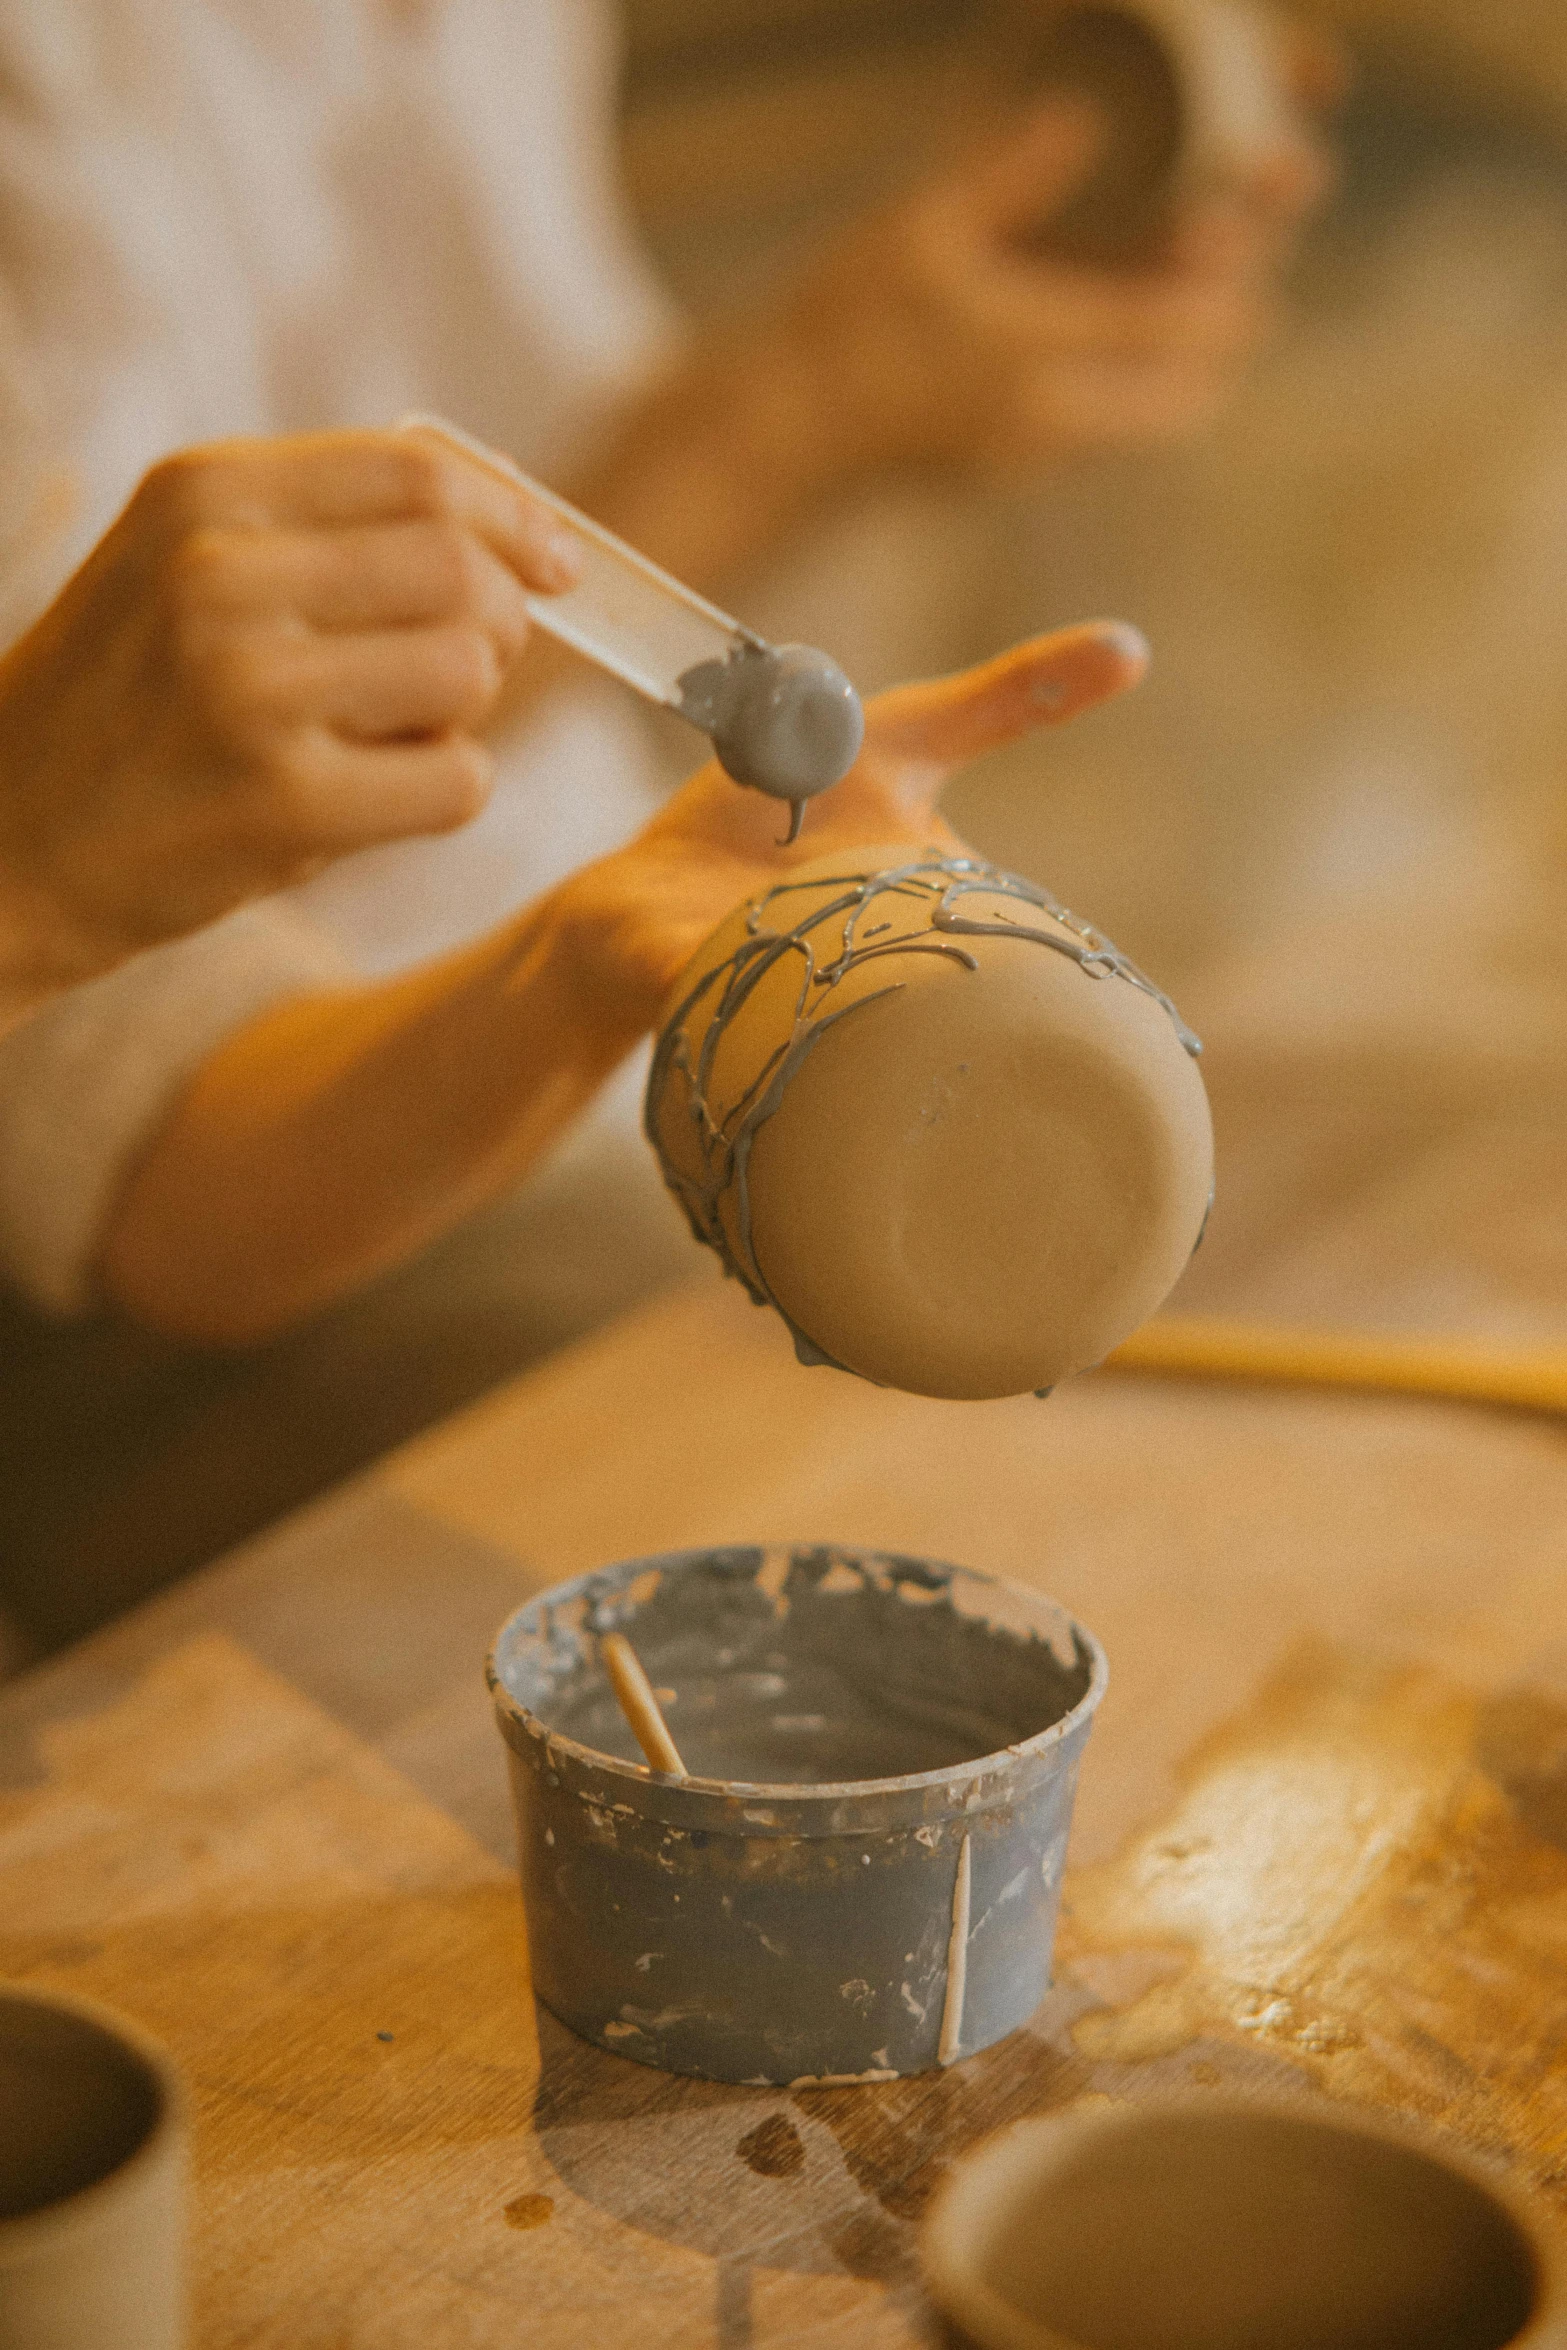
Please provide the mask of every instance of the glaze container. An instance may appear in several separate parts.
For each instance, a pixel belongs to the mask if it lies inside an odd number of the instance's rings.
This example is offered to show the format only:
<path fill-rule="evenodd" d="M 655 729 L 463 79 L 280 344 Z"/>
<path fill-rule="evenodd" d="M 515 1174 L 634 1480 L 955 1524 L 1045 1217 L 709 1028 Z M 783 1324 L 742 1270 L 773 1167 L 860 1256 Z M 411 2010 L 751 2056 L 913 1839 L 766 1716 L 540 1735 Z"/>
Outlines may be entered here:
<path fill-rule="evenodd" d="M 184 2267 L 188 2123 L 184 2088 L 167 2053 L 130 2021 L 93 2001 L 13 1984 L 0 1989 L 0 2350 L 179 2350 L 185 2339 Z"/>
<path fill-rule="evenodd" d="M 875 2081 L 922 2071 L 982 2049 L 1023 2023 L 1045 1993 L 1078 1763 L 1107 1675 L 1100 1646 L 1047 1598 L 979 1574 L 918 1559 L 820 1546 L 702 1549 L 628 1561 L 556 1586 L 517 1612 L 498 1634 L 488 1674 L 510 1763 L 535 1991 L 556 2016 L 600 2047 L 655 2067 L 729 2082 Z M 689 1779 L 652 1772 L 641 1760 L 596 1660 L 598 1635 L 625 1632 L 663 1700 Z"/>
<path fill-rule="evenodd" d="M 1562 2350 L 1567 2343 L 1567 2265 L 1559 2223 L 1504 2176 L 1447 2137 L 1384 2114 L 1314 2098 L 1256 2100 L 1219 2094 L 1092 2102 L 1012 2125 L 959 2161 L 938 2193 L 922 2232 L 921 2258 L 930 2293 L 973 2350 L 1394 2350 Z"/>

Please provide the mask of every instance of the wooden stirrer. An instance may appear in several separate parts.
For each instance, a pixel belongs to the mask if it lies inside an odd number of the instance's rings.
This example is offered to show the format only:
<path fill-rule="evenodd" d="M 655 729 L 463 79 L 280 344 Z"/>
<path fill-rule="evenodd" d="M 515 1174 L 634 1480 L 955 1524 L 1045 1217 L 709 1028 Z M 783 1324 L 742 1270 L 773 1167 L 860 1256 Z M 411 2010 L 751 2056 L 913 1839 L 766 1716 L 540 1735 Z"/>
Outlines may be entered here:
<path fill-rule="evenodd" d="M 628 1639 L 617 1632 L 601 1636 L 598 1648 L 619 1705 L 648 1763 L 657 1770 L 683 1779 L 689 1775 L 672 1738 L 642 1664 Z"/>

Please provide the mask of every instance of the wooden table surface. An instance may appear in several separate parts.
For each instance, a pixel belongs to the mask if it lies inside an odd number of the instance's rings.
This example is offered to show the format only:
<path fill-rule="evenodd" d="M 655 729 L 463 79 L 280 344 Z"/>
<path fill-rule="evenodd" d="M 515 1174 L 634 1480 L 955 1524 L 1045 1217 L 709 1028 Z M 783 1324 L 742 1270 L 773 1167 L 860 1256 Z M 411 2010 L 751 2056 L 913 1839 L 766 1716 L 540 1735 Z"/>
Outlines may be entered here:
<path fill-rule="evenodd" d="M 943 1407 L 797 1366 L 777 1324 L 707 1279 L 563 1355 L 181 1588 L 0 1694 L 0 1969 L 109 1998 L 172 2044 L 197 2090 L 197 2344 L 340 2350 L 459 2345 L 906 2345 L 935 2339 L 913 2267 L 916 2218 L 952 2155 L 1005 2118 L 1080 2098 L 1229 2083 L 1379 2103 L 1428 2117 L 1567 2201 L 1567 1431 L 1558 1420 L 1396 1397 L 1231 1389 L 1098 1374 L 1041 1403 Z M 1113 1680 L 1086 1754 L 1054 1992 L 1026 2032 L 947 2073 L 853 2091 L 722 2088 L 663 2077 L 579 2043 L 529 1999 L 502 1763 L 481 1680 L 487 1637 L 523 1596 L 596 1562 L 691 1542 L 818 1537 L 930 1553 L 1017 1577 L 1058 1597 L 1105 1641 Z M 1235 1179 L 1193 1302 L 1388 1324 L 1427 1316 L 1501 1336 L 1562 1335 L 1563 1015 L 1513 1022 L 1516 1052 L 1453 1036 L 1429 1063 L 1389 1043 L 1390 1094 L 1347 994 L 1341 1021 L 1263 1068 L 1236 1008 L 1215 1093 Z M 1308 1183 L 1300 1103 L 1325 1158 Z"/>

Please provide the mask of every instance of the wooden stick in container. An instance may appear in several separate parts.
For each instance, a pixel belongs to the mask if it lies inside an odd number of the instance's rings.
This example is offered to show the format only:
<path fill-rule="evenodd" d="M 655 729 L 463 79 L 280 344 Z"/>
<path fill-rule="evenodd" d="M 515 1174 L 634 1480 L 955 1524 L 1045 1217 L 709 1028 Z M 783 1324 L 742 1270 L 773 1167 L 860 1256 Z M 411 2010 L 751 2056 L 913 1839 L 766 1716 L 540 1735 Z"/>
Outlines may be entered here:
<path fill-rule="evenodd" d="M 619 1704 L 650 1766 L 662 1772 L 683 1778 L 689 1775 L 674 1743 L 642 1665 L 628 1639 L 619 1633 L 604 1634 L 599 1643 L 601 1658 Z"/>

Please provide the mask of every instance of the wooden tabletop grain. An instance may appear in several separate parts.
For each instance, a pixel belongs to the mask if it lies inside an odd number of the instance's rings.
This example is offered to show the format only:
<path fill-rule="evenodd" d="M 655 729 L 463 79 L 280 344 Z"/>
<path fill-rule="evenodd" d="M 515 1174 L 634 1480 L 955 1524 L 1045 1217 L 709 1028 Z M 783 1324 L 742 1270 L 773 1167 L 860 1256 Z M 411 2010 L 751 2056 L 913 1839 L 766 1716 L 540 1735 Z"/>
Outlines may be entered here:
<path fill-rule="evenodd" d="M 952 2156 L 1003 2119 L 1080 2098 L 1248 2084 L 1411 2111 L 1496 2156 L 1567 2208 L 1567 1431 L 1559 1420 L 1425 1399 L 1236 1388 L 1097 1374 L 1040 1403 L 941 1406 L 796 1365 L 781 1327 L 715 1279 L 699 1279 L 490 1398 L 325 1501 L 0 1695 L 0 1969 L 110 1998 L 171 2044 L 197 2090 L 197 2341 L 204 2350 L 646 2345 L 907 2345 L 936 2339 L 913 2264 L 917 2217 Z M 666 2078 L 578 2042 L 529 1997 L 502 1761 L 481 1680 L 487 1638 L 522 1597 L 593 1563 L 691 1542 L 815 1537 L 924 1552 L 1016 1577 L 1060 1599 L 1105 1641 L 1113 1676 L 1085 1760 L 1054 1992 L 1025 2032 L 948 2072 L 860 2090 L 739 2090 Z M 1213 1082 L 1232 1200 L 1190 1289 L 1195 1307 L 1533 1338 L 1567 1333 L 1560 1169 L 1567 1161 L 1563 1010 L 1535 995 L 1427 1056 L 1360 1033 L 1355 1002 L 1267 1057 L 1236 1006 Z"/>

